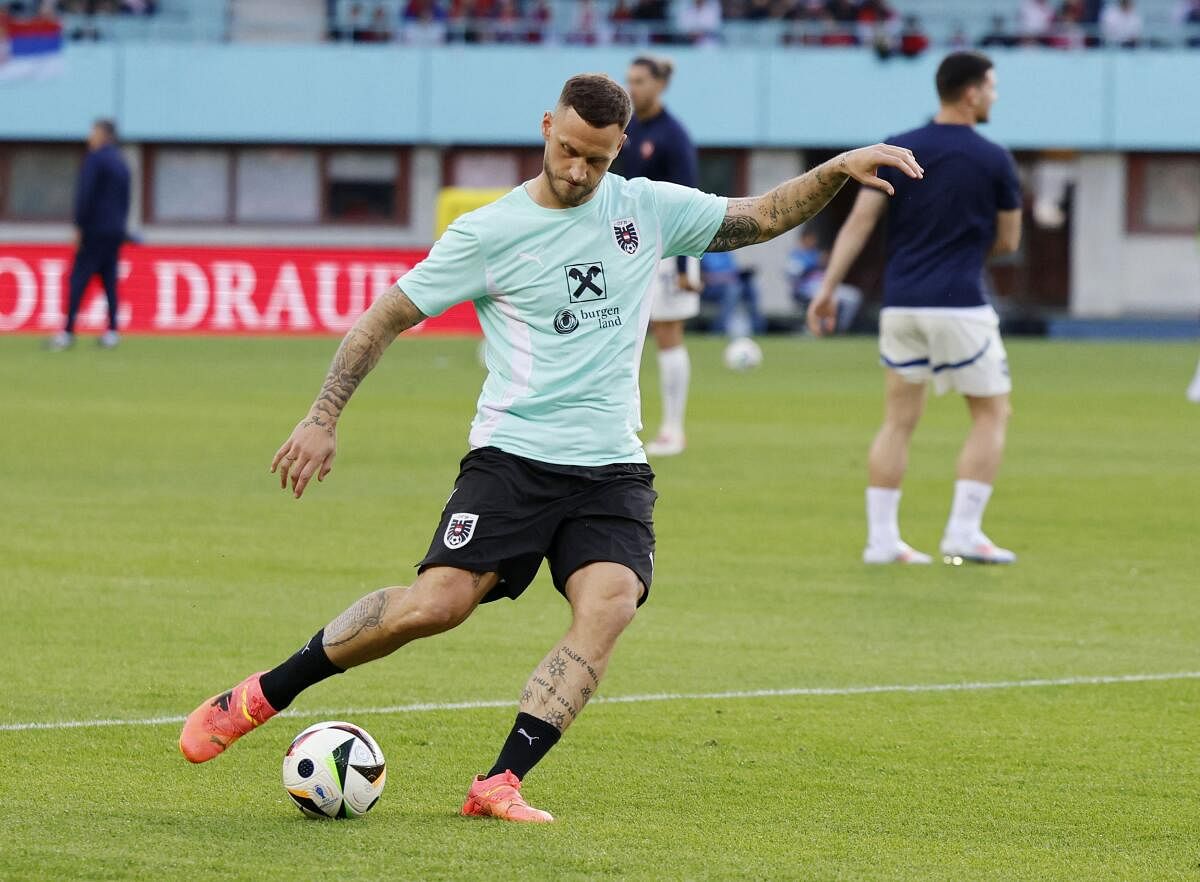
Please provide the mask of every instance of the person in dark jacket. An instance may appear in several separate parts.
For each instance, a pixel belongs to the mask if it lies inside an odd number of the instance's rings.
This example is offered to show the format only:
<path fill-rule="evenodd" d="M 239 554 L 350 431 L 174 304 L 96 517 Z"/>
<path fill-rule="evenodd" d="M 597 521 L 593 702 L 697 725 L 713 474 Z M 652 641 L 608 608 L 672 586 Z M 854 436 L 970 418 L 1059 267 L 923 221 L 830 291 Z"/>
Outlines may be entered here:
<path fill-rule="evenodd" d="M 130 199 L 130 171 L 117 145 L 116 126 L 111 120 L 101 119 L 94 124 L 88 138 L 88 152 L 82 164 L 75 196 L 74 220 L 77 230 L 77 248 L 70 280 L 70 297 L 66 328 L 51 340 L 49 345 L 52 350 L 66 349 L 74 343 L 76 321 L 86 287 L 94 276 L 99 275 L 107 297 L 110 328 L 98 339 L 101 347 L 112 348 L 118 343 L 117 328 L 118 313 L 117 274 L 119 249 L 126 238 L 126 224 Z"/>

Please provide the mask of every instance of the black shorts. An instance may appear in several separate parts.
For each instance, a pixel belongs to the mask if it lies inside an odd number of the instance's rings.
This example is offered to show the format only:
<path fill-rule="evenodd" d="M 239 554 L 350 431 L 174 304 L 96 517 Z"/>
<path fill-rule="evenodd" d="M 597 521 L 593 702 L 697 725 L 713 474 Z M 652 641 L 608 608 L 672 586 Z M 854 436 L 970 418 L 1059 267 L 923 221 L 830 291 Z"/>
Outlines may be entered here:
<path fill-rule="evenodd" d="M 474 449 L 461 460 L 460 472 L 426 557 L 418 564 L 419 573 L 432 566 L 448 566 L 479 573 L 497 572 L 500 581 L 482 601 L 518 597 L 534 579 L 544 558 L 548 560 L 555 588 L 564 593 L 567 579 L 580 568 L 594 562 L 614 562 L 630 568 L 646 587 L 638 605 L 647 598 L 652 581 L 654 544 L 653 509 L 657 496 L 648 464 L 624 463 L 595 467 L 553 465 L 513 455 L 492 446 Z"/>

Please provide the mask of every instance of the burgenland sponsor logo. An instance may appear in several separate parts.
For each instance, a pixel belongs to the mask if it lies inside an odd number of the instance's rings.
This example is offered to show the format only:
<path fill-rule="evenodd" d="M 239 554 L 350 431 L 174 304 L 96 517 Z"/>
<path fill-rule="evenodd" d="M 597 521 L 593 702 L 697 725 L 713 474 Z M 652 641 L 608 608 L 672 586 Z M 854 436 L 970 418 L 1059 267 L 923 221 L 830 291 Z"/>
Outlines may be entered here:
<path fill-rule="evenodd" d="M 567 288 L 568 300 L 571 304 L 589 304 L 608 299 L 603 264 L 600 260 L 568 265 L 564 267 Z M 590 308 L 580 306 L 560 309 L 555 315 L 553 325 L 557 334 L 566 335 L 574 333 L 583 322 L 595 321 L 599 328 L 619 327 L 622 323 L 620 308 L 615 306 Z"/>

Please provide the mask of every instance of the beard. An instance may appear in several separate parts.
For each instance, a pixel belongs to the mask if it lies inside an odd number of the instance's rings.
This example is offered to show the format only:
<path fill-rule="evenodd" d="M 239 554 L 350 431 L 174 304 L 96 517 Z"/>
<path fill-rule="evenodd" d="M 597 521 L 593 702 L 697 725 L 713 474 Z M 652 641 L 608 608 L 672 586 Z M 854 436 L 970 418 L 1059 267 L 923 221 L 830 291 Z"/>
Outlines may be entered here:
<path fill-rule="evenodd" d="M 555 176 L 550 166 L 548 159 L 544 155 L 543 167 L 549 186 L 555 197 L 564 205 L 573 207 L 582 203 L 595 189 L 596 185 L 590 185 L 572 186 L 567 182 Z"/>

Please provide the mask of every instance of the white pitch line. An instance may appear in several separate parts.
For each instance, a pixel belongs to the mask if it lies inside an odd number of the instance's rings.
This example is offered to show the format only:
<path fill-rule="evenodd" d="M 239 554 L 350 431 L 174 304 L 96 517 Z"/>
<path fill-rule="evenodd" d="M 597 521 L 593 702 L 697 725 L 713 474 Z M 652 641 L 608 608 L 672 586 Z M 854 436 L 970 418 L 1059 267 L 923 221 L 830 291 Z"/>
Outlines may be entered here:
<path fill-rule="evenodd" d="M 982 691 L 1194 680 L 1200 679 L 1200 671 L 1068 677 L 997 681 L 961 682 L 936 684 L 900 684 L 835 687 L 807 687 L 698 693 L 660 693 L 605 697 L 600 695 L 590 703 L 618 704 L 674 701 L 704 701 L 806 696 L 823 697 L 897 693 L 975 692 Z M 363 708 L 334 708 L 284 711 L 280 717 L 323 717 L 328 718 L 514 707 L 514 700 L 469 700 L 443 703 L 425 703 Z M 0 732 L 11 732 L 84 728 L 149 726 L 182 723 L 185 716 L 170 715 L 135 719 L 102 719 L 34 722 L 0 723 Z"/>

